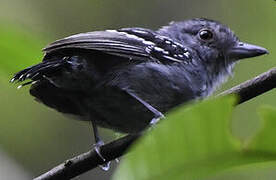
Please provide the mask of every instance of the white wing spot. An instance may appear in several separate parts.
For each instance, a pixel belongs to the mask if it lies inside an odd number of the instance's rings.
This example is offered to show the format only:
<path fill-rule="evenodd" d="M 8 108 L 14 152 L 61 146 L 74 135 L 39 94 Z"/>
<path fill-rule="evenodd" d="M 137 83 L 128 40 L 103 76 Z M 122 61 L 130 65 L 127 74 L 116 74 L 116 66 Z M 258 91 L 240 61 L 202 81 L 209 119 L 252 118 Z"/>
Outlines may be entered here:
<path fill-rule="evenodd" d="M 169 53 L 169 52 L 159 47 L 154 47 L 154 51 L 155 50 L 159 52 L 163 52 L 161 53 L 168 55 Z"/>
<path fill-rule="evenodd" d="M 141 30 L 133 30 L 131 31 L 143 34 L 148 34 L 148 32 Z"/>
<path fill-rule="evenodd" d="M 139 41 L 142 41 L 143 44 L 148 45 L 154 45 L 156 44 L 150 41 L 148 41 L 142 38 L 135 35 L 130 34 L 126 33 L 124 33 L 128 38 L 135 39 Z"/>
<path fill-rule="evenodd" d="M 117 30 L 105 30 L 108 32 L 119 33 Z"/>
<path fill-rule="evenodd" d="M 183 45 L 177 42 L 174 42 L 174 44 L 183 48 Z"/>
<path fill-rule="evenodd" d="M 164 36 L 158 35 L 154 37 L 161 40 L 165 40 L 167 38 Z"/>
<path fill-rule="evenodd" d="M 161 52 L 165 51 L 165 50 L 159 47 L 154 47 L 155 50 Z"/>
<path fill-rule="evenodd" d="M 20 85 L 16 88 L 19 89 L 20 89 L 24 86 L 22 85 Z"/>
<path fill-rule="evenodd" d="M 125 36 L 131 39 L 135 39 L 139 41 L 142 41 L 143 44 L 148 45 L 154 45 L 156 44 L 150 41 L 145 40 L 145 39 L 132 34 L 129 34 L 125 32 L 120 32 L 116 30 L 105 30 L 108 32 L 118 33 L 122 35 L 126 35 Z M 142 32 L 144 31 L 134 30 L 137 31 Z"/>
<path fill-rule="evenodd" d="M 155 43 L 152 43 L 154 42 L 144 40 L 143 43 L 146 45 L 155 45 Z"/>
<path fill-rule="evenodd" d="M 148 53 L 152 52 L 151 51 L 151 47 L 146 47 L 145 51 Z"/>
<path fill-rule="evenodd" d="M 185 52 L 184 55 L 188 58 L 190 58 L 190 53 L 189 52 Z"/>
<path fill-rule="evenodd" d="M 164 54 L 169 55 L 169 52 L 167 51 L 163 51 Z"/>
<path fill-rule="evenodd" d="M 163 56 L 166 58 L 176 62 L 183 62 L 179 60 L 169 56 Z"/>
<path fill-rule="evenodd" d="M 144 39 L 139 37 L 135 35 L 129 34 L 126 33 L 126 35 L 125 33 L 126 37 L 133 39 L 136 39 L 140 41 L 143 41 Z"/>
<path fill-rule="evenodd" d="M 12 78 L 10 81 L 12 84 L 15 80 L 15 78 Z"/>
<path fill-rule="evenodd" d="M 37 83 L 39 81 L 34 81 L 31 83 L 32 85 Z"/>
<path fill-rule="evenodd" d="M 24 74 L 22 74 L 19 78 L 20 81 L 24 76 Z"/>

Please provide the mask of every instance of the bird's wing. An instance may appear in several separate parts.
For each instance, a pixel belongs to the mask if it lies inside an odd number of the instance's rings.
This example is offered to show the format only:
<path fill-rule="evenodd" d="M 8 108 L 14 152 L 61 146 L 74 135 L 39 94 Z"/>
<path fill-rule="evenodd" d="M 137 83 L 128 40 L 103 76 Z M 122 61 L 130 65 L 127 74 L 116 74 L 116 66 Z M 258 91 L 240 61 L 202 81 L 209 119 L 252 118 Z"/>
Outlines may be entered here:
<path fill-rule="evenodd" d="M 70 49 L 79 49 L 94 50 L 117 56 L 124 57 L 131 59 L 146 61 L 152 60 L 153 61 L 157 61 L 162 63 L 181 62 L 188 59 L 188 51 L 181 44 L 177 43 L 166 37 L 158 35 L 155 31 L 150 30 L 142 28 L 125 28 L 123 29 L 115 30 L 99 31 L 77 34 L 54 42 L 45 48 L 46 55 L 59 50 Z"/>

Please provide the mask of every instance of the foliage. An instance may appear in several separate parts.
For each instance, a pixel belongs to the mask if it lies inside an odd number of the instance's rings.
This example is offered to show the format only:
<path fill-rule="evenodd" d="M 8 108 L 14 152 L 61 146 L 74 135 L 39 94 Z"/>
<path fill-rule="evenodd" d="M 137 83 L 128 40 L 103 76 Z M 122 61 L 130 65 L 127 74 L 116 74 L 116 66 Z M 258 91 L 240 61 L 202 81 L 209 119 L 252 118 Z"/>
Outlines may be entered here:
<path fill-rule="evenodd" d="M 212 179 L 275 179 L 276 162 L 274 161 L 276 157 L 276 143 L 274 139 L 276 132 L 272 129 L 276 128 L 276 110 L 271 108 L 262 108 L 260 112 L 263 122 L 263 127 L 249 143 L 245 144 L 234 138 L 230 132 L 230 119 L 233 109 L 234 98 L 232 97 L 210 100 L 190 106 L 177 109 L 168 115 L 167 119 L 163 121 L 143 138 L 134 146 L 129 154 L 122 162 L 114 177 L 115 180 L 156 179 L 185 179 L 189 180 Z"/>

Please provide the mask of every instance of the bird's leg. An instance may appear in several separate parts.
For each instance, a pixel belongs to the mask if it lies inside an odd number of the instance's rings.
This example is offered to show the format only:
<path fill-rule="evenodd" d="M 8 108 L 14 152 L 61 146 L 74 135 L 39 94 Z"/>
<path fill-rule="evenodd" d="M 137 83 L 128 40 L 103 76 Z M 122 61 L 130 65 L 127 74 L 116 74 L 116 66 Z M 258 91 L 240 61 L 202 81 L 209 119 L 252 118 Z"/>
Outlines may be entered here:
<path fill-rule="evenodd" d="M 146 102 L 140 98 L 135 94 L 127 90 L 125 91 L 131 96 L 137 100 L 142 104 L 150 111 L 154 114 L 154 118 L 151 120 L 150 125 L 151 127 L 158 123 L 160 119 L 165 117 L 162 113 Z"/>
<path fill-rule="evenodd" d="M 95 150 L 104 161 L 105 161 L 105 160 L 101 154 L 100 153 L 100 148 L 103 144 L 104 146 L 104 143 L 101 139 L 99 135 L 98 129 L 96 124 L 93 119 L 92 121 L 91 119 L 94 134 L 95 144 Z"/>
<path fill-rule="evenodd" d="M 106 160 L 102 155 L 100 151 L 102 149 L 100 149 L 102 145 L 103 147 L 104 143 L 101 139 L 99 135 L 98 128 L 94 120 L 93 119 L 91 120 L 93 129 L 95 142 L 96 142 L 94 146 L 94 149 L 99 156 L 103 161 L 107 161 Z M 100 165 L 100 168 L 105 171 L 109 170 L 110 166 L 111 161 L 110 163 L 110 161 L 102 165 Z"/>

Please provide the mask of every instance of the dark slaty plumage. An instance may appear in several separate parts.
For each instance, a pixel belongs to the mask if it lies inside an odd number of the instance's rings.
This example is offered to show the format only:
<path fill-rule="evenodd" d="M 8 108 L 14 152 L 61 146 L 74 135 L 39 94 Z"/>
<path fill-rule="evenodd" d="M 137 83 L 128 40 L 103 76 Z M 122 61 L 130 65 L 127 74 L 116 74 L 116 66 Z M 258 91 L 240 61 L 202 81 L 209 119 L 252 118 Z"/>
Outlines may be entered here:
<path fill-rule="evenodd" d="M 263 48 L 240 42 L 229 28 L 215 21 L 204 19 L 195 19 L 186 21 L 173 23 L 156 31 L 142 28 L 125 28 L 117 30 L 98 31 L 74 35 L 54 42 L 45 48 L 45 57 L 41 63 L 18 72 L 11 81 L 23 81 L 30 79 L 25 85 L 32 83 L 30 93 L 43 103 L 63 113 L 76 115 L 83 120 L 92 120 L 97 125 L 128 133 L 135 133 L 139 132 L 148 126 L 150 122 L 154 122 L 170 109 L 180 104 L 194 99 L 203 98 L 211 94 L 218 85 L 222 83 L 231 72 L 235 62 L 239 59 L 261 55 L 268 52 Z"/>

